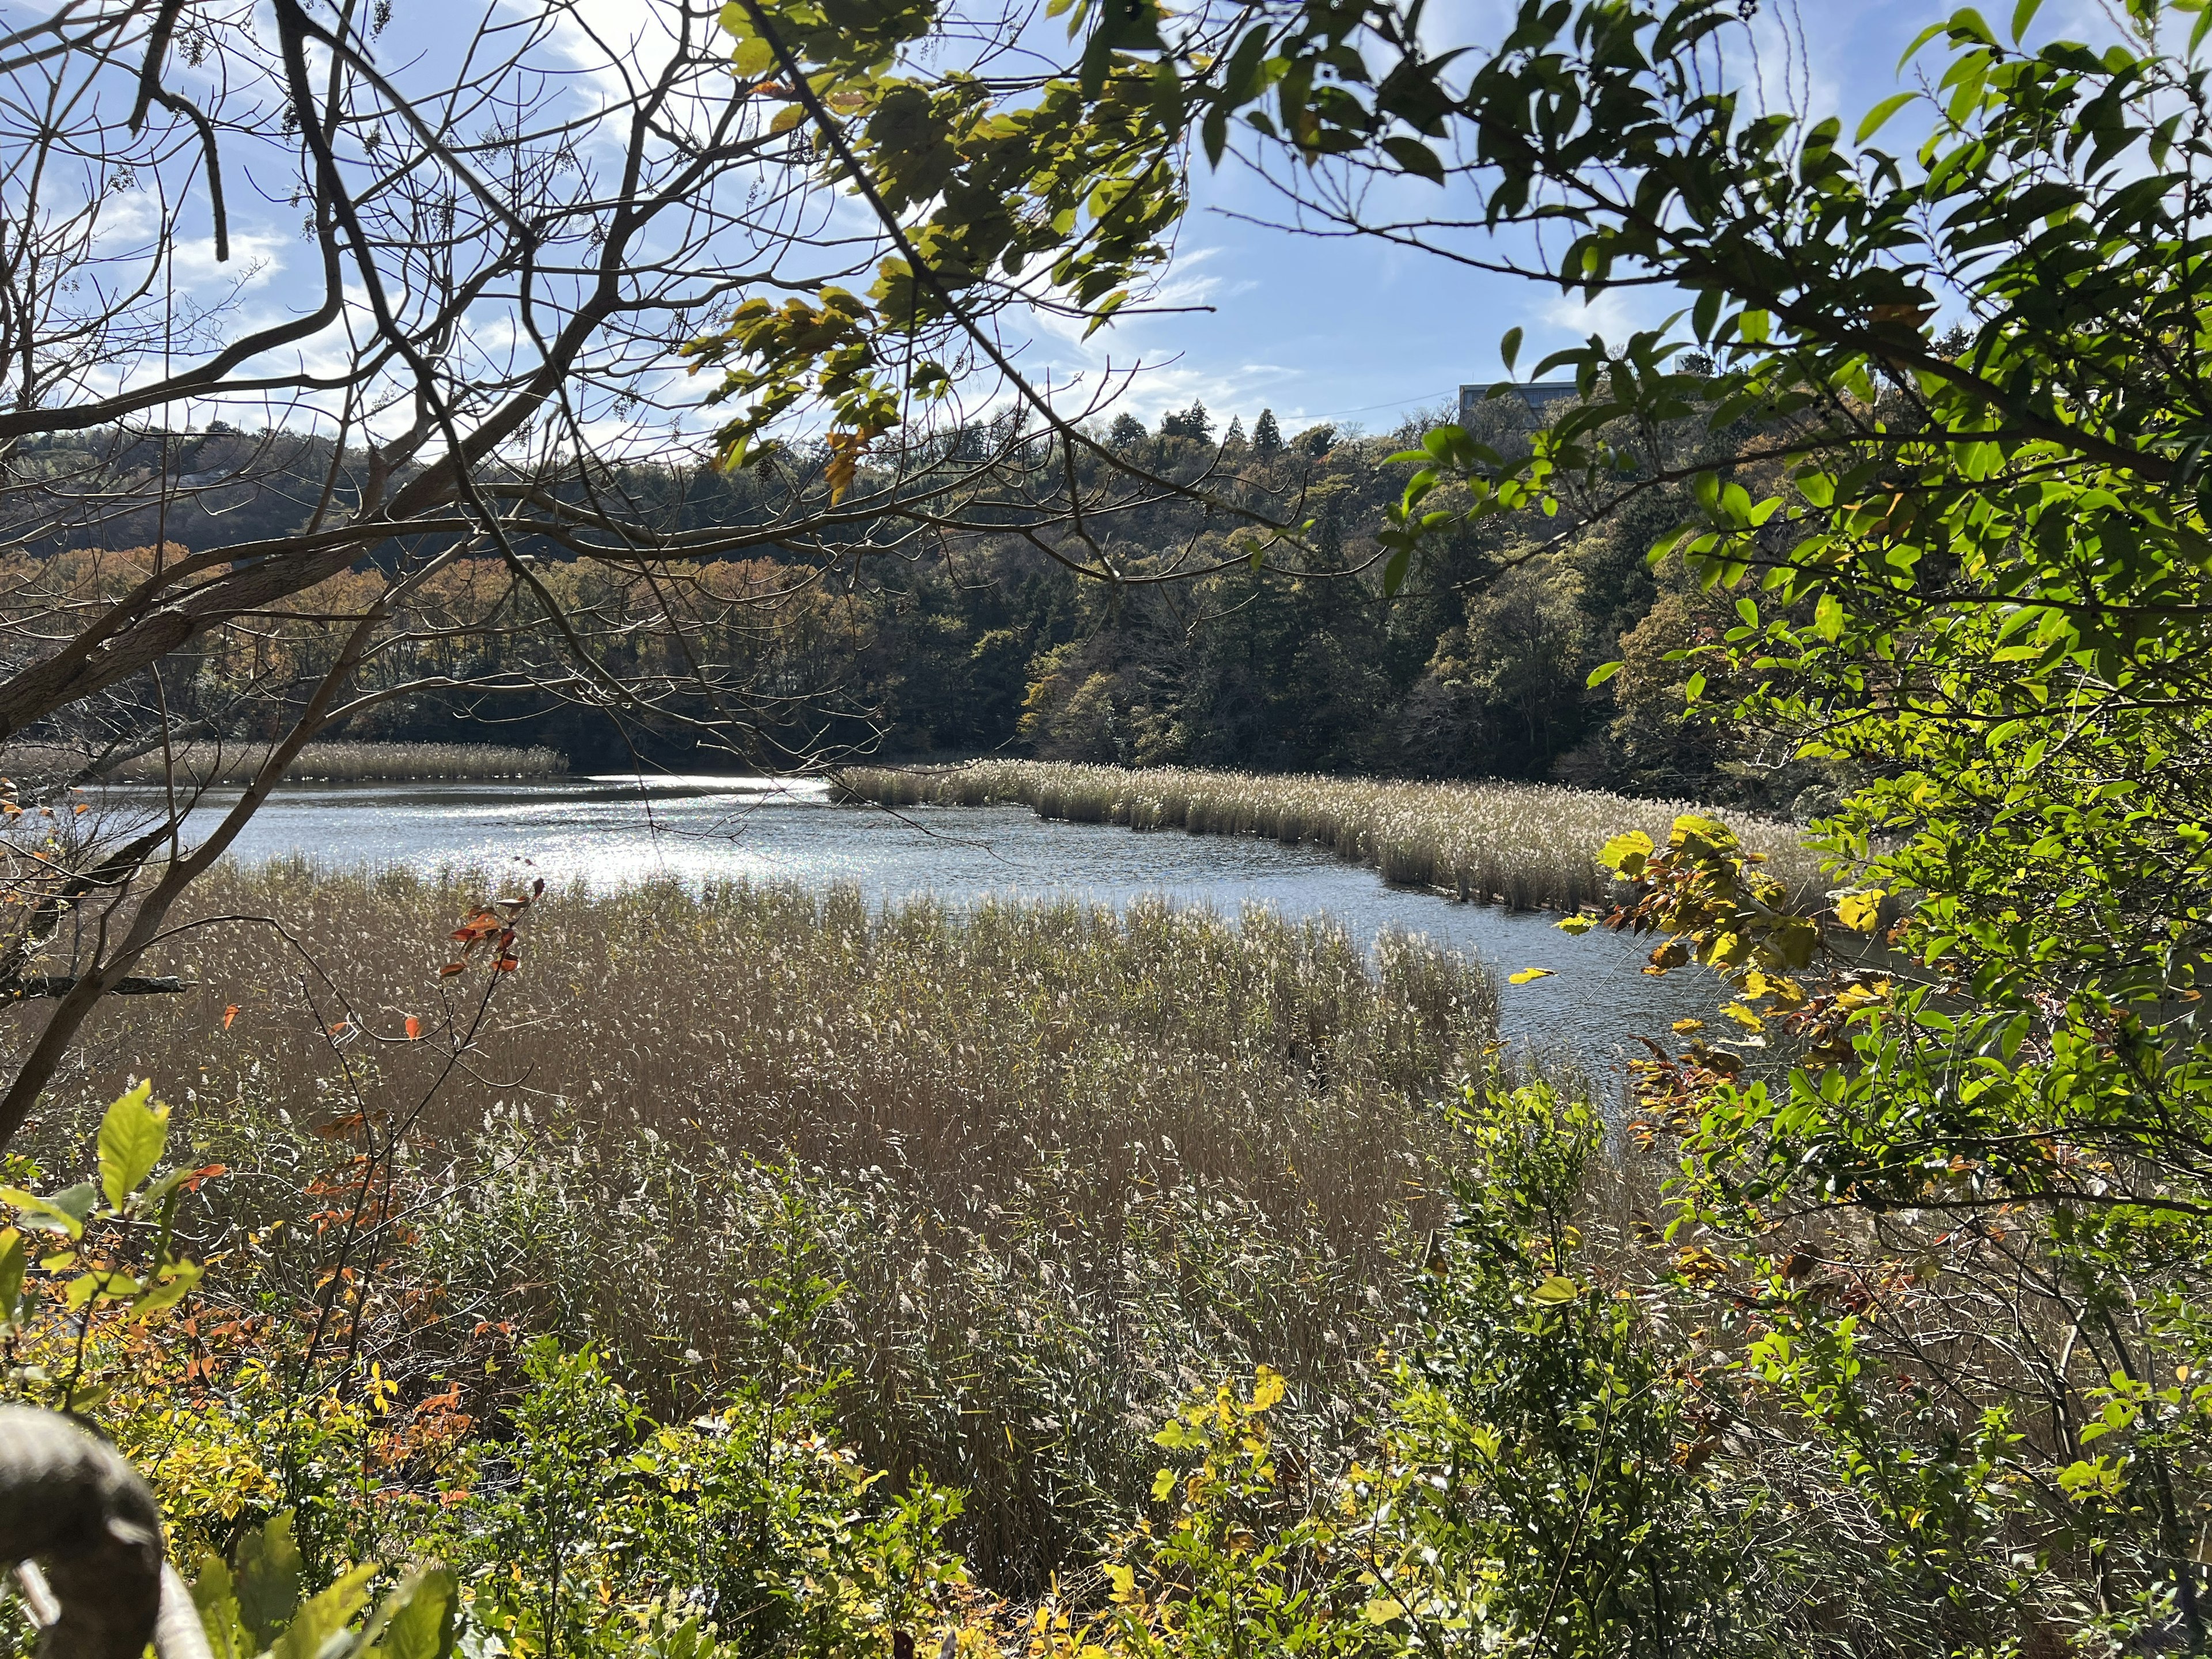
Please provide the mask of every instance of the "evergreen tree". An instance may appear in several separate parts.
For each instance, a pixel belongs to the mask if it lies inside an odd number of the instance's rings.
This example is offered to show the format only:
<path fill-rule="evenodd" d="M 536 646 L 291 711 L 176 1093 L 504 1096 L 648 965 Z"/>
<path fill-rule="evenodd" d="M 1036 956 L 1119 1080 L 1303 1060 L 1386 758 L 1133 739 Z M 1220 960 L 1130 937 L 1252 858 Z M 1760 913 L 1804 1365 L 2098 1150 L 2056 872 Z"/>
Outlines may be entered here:
<path fill-rule="evenodd" d="M 1109 443 L 1117 447 L 1127 447 L 1144 440 L 1147 434 L 1143 423 L 1134 416 L 1126 412 L 1115 417 L 1109 429 Z"/>
<path fill-rule="evenodd" d="M 1254 428 L 1251 442 L 1254 451 L 1262 459 L 1273 459 L 1282 452 L 1284 444 L 1279 425 L 1271 409 L 1263 409 Z"/>
<path fill-rule="evenodd" d="M 1184 411 L 1164 411 L 1161 418 L 1160 435 L 1164 438 L 1187 438 L 1203 442 L 1211 441 L 1212 422 L 1200 400 Z"/>
<path fill-rule="evenodd" d="M 1234 416 L 1224 439 L 1224 447 L 1233 448 L 1245 446 L 1248 441 L 1240 416 Z"/>

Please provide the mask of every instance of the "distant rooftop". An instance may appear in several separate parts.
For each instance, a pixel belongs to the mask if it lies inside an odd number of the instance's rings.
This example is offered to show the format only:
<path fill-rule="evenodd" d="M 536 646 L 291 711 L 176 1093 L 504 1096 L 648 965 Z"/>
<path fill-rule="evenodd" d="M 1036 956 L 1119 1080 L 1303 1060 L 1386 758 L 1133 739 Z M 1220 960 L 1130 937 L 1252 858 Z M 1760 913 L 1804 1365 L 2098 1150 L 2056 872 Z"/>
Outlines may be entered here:
<path fill-rule="evenodd" d="M 1511 384 L 1510 389 L 1531 411 L 1540 414 L 1553 404 L 1577 397 L 1577 386 L 1572 380 Z M 1488 398 L 1495 383 L 1462 385 L 1459 392 L 1459 410 L 1463 420 Z"/>

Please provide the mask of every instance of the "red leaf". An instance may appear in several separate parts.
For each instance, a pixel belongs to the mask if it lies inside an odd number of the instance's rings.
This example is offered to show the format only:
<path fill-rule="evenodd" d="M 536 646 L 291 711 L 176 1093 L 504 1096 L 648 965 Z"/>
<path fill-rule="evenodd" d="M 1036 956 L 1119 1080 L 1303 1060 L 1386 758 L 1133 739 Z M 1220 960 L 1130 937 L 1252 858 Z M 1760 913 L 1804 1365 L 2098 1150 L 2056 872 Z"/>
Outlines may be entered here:
<path fill-rule="evenodd" d="M 404 1022 L 406 1036 L 410 1042 L 418 1040 L 421 1033 L 421 1024 L 416 1016 L 408 1015 Z"/>

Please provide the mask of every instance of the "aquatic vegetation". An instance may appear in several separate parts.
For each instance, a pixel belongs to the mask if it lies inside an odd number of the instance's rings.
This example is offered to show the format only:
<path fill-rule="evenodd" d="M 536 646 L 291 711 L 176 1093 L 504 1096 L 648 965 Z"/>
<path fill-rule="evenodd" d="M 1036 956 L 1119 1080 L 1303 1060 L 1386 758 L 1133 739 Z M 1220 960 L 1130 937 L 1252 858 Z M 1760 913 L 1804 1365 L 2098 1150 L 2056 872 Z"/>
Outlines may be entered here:
<path fill-rule="evenodd" d="M 593 1341 L 656 1412 L 684 1413 L 744 1387 L 828 1388 L 838 1429 L 871 1464 L 968 1490 L 954 1535 L 985 1581 L 1030 1592 L 1128 1514 L 1158 1468 L 1150 1434 L 1190 1387 L 1265 1362 L 1299 1384 L 1316 1448 L 1348 1433 L 1404 1310 L 1408 1258 L 1444 1214 L 1461 1134 L 1430 1103 L 1495 1068 L 1497 985 L 1486 969 L 1413 939 L 1385 938 L 1373 959 L 1330 925 L 1140 903 L 1123 913 L 1073 903 L 867 906 L 854 890 L 665 884 L 607 892 L 556 889 L 536 906 L 473 1051 L 411 1131 L 380 1232 L 386 1264 L 347 1294 L 364 1364 L 427 1393 L 482 1325 Z M 252 1173 L 209 1189 L 241 1233 L 289 1241 L 260 1267 L 269 1292 L 313 1305 L 335 1267 L 328 1218 L 363 1131 L 406 1116 L 448 1061 L 447 1036 L 473 1018 L 478 973 L 439 978 L 456 919 L 497 890 L 469 874 L 329 874 L 295 864 L 214 874 L 198 898 L 203 915 L 279 917 L 295 945 L 264 924 L 228 922 L 185 932 L 159 965 L 193 982 L 187 994 L 109 1004 L 38 1142 L 67 1148 L 130 1073 L 158 1079 L 195 1159 Z"/>
<path fill-rule="evenodd" d="M 1688 803 L 1633 799 L 1602 792 L 1511 782 L 1433 782 L 1162 768 L 1137 769 L 1036 761 L 977 761 L 945 768 L 848 767 L 836 775 L 843 797 L 897 807 L 1018 803 L 1047 817 L 1194 833 L 1265 836 L 1288 844 L 1315 844 L 1377 869 L 1387 881 L 1444 890 L 1458 898 L 1523 909 L 1575 909 L 1606 898 L 1613 878 L 1595 860 L 1600 847 L 1623 830 L 1641 828 L 1662 836 L 1675 815 L 1704 810 Z M 1746 848 L 1766 859 L 1772 872 L 1801 896 L 1826 887 L 1817 859 L 1788 823 L 1731 817 Z"/>
<path fill-rule="evenodd" d="M 335 741 L 307 744 L 286 774 L 293 780 L 325 781 L 494 780 L 566 775 L 569 767 L 566 756 L 546 746 L 514 747 L 485 744 Z M 251 744 L 198 744 L 181 747 L 173 757 L 177 778 L 199 784 L 242 784 L 250 780 L 265 756 L 265 749 Z M 84 769 L 88 757 L 74 750 L 23 744 L 0 755 L 0 763 L 18 775 L 75 776 Z M 134 757 L 98 775 L 110 781 L 161 784 L 168 775 L 163 757 L 157 752 Z"/>
<path fill-rule="evenodd" d="M 484 744 L 460 744 L 343 741 L 307 744 L 286 775 L 294 779 L 326 781 L 485 780 L 562 776 L 568 772 L 567 757 L 547 746 L 511 747 Z M 186 775 L 226 783 L 240 783 L 249 778 L 259 758 L 251 749 L 224 753 L 218 766 L 214 754 L 193 748 L 180 755 L 178 764 Z M 128 763 L 116 775 L 129 781 L 157 782 L 162 779 L 160 757 L 149 755 Z"/>

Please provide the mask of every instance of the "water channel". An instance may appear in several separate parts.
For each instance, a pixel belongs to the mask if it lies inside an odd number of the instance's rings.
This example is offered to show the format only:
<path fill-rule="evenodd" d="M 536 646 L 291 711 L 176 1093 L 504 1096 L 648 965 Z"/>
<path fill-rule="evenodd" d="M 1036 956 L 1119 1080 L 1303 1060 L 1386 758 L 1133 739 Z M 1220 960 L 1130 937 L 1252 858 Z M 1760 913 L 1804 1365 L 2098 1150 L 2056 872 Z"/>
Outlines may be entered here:
<path fill-rule="evenodd" d="M 927 893 L 956 902 L 989 896 L 1067 897 L 1119 906 L 1147 893 L 1235 915 L 1243 905 L 1268 906 L 1286 917 L 1328 916 L 1364 945 L 1395 928 L 1483 960 L 1501 976 L 1537 967 L 1551 975 L 1501 988 L 1507 1037 L 1610 1068 L 1635 1030 L 1664 1038 L 1675 1018 L 1711 1016 L 1720 987 L 1710 975 L 1690 970 L 1657 980 L 1641 972 L 1646 946 L 1598 930 L 1577 939 L 1559 933 L 1548 915 L 1510 912 L 1387 885 L 1376 872 L 1320 850 L 1253 839 L 1044 821 L 1021 807 L 915 809 L 899 813 L 830 803 L 823 785 L 735 777 L 607 778 L 471 783 L 289 785 L 253 818 L 230 854 L 241 863 L 298 856 L 331 868 L 362 865 L 480 868 L 489 874 L 610 887 L 653 878 L 738 878 L 819 888 L 850 883 L 875 904 Z M 219 799 L 186 822 L 188 833 L 210 829 Z"/>

